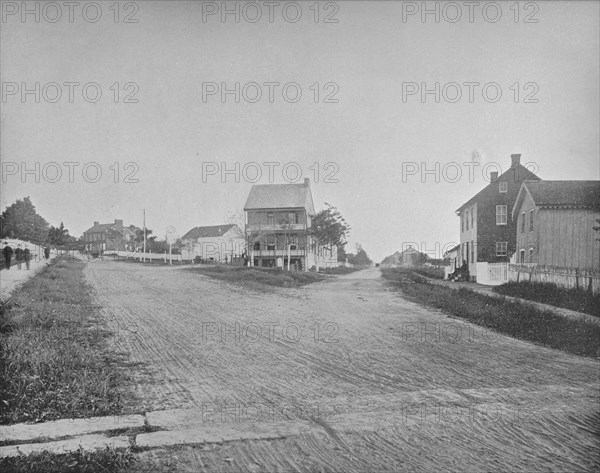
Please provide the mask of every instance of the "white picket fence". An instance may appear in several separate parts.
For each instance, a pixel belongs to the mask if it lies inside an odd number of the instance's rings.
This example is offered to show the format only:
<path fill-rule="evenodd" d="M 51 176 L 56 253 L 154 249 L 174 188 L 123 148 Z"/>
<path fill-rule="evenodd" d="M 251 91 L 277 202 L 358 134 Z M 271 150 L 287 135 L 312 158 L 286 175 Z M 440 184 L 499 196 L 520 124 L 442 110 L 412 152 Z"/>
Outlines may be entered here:
<path fill-rule="evenodd" d="M 600 273 L 594 271 L 584 270 L 577 268 L 569 268 L 549 266 L 540 266 L 532 264 L 509 264 L 509 281 L 524 282 L 532 282 L 551 283 L 563 288 L 580 288 L 591 291 L 595 294 L 600 293 Z"/>
<path fill-rule="evenodd" d="M 103 257 L 110 257 L 126 259 L 132 259 L 141 261 L 148 260 L 152 261 L 155 260 L 162 260 L 165 262 L 171 261 L 176 262 L 183 262 L 182 255 L 178 254 L 169 255 L 168 253 L 149 253 L 126 251 L 120 251 L 108 250 L 103 253 Z"/>

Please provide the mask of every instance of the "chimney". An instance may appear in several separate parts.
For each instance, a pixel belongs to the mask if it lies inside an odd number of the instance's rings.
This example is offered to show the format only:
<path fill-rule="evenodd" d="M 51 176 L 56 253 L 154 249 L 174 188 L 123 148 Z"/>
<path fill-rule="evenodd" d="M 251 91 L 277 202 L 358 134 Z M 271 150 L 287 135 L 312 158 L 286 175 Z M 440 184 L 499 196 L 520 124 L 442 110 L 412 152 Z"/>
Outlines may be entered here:
<path fill-rule="evenodd" d="M 496 171 L 492 171 L 490 174 L 490 182 L 495 182 L 498 178 L 498 172 Z"/>
<path fill-rule="evenodd" d="M 123 220 L 121 219 L 115 219 L 115 225 L 117 230 L 120 231 L 123 229 Z"/>
<path fill-rule="evenodd" d="M 521 154 L 511 154 L 511 168 L 514 167 L 518 166 L 520 163 Z"/>
<path fill-rule="evenodd" d="M 310 180 L 309 178 L 305 178 L 304 181 L 304 185 L 305 187 L 309 187 L 310 185 Z"/>
<path fill-rule="evenodd" d="M 99 222 L 98 221 L 94 221 L 94 226 L 98 226 L 99 224 Z"/>

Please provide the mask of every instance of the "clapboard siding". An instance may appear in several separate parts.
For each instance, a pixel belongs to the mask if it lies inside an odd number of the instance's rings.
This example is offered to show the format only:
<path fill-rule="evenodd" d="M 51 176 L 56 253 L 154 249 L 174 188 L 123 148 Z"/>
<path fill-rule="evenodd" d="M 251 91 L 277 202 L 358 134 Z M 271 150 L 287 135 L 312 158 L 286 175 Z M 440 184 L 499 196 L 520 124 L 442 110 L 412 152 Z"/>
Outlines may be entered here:
<path fill-rule="evenodd" d="M 599 243 L 596 239 L 599 234 L 593 230 L 596 218 L 600 218 L 600 213 L 591 210 L 577 209 L 536 209 L 537 216 L 536 220 L 539 226 L 539 253 L 537 263 L 541 265 L 600 270 L 600 258 Z"/>

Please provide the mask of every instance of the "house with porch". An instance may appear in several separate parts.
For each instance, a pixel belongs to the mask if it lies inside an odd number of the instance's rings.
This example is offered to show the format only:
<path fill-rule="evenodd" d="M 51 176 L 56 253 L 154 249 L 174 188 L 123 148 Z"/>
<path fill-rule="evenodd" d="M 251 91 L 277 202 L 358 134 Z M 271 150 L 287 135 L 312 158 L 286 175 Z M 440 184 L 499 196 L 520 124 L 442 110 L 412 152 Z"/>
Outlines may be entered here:
<path fill-rule="evenodd" d="M 511 218 L 511 212 L 523 181 L 537 181 L 541 179 L 520 163 L 521 154 L 511 154 L 511 167 L 499 176 L 497 172 L 491 172 L 490 177 L 490 183 L 483 189 L 457 209 L 456 213 L 460 221 L 460 243 L 456 265 L 461 266 L 467 262 L 471 279 L 483 284 L 498 284 L 506 281 L 497 281 L 496 278 L 505 279 L 505 267 L 499 268 L 504 272 L 500 275 L 489 266 L 501 263 L 507 265 L 516 248 L 516 223 Z"/>
<path fill-rule="evenodd" d="M 595 272 L 600 271 L 600 232 L 593 230 L 599 225 L 600 213 L 600 181 L 525 181 L 521 186 L 511 212 L 512 219 L 516 224 L 516 254 L 515 263 L 522 265 L 544 266 L 571 270 Z"/>
<path fill-rule="evenodd" d="M 305 179 L 301 184 L 277 184 L 253 185 L 248 196 L 244 209 L 246 216 L 245 236 L 250 265 L 265 267 L 291 267 L 301 270 L 307 270 L 315 266 L 322 268 L 338 266 L 337 247 L 329 247 L 317 245 L 310 236 L 311 217 L 315 214 L 313 199 L 309 179 Z"/>

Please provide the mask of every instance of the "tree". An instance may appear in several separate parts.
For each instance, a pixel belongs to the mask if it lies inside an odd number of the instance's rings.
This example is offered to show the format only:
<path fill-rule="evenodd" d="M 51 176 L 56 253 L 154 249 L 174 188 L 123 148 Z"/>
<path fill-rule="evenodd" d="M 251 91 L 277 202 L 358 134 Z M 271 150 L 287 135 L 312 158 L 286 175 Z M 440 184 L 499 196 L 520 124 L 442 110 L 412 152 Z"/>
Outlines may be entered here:
<path fill-rule="evenodd" d="M 262 229 L 260 224 L 249 227 L 246 226 L 246 216 L 244 210 L 237 210 L 230 214 L 227 218 L 228 223 L 235 225 L 235 236 L 244 239 L 244 243 L 245 247 L 244 251 L 247 258 L 251 259 L 255 243 L 264 244 L 266 236 L 273 233 Z"/>
<path fill-rule="evenodd" d="M 63 222 L 61 222 L 59 227 L 49 226 L 48 237 L 47 241 L 50 245 L 57 246 L 62 246 L 73 242 L 74 238 L 70 235 L 68 229 L 65 228 Z"/>
<path fill-rule="evenodd" d="M 318 258 L 320 247 L 324 246 L 335 247 L 343 249 L 346 244 L 346 238 L 350 230 L 349 226 L 337 208 L 327 203 L 324 204 L 328 207 L 315 215 L 311 216 L 311 226 L 309 229 L 309 234 L 313 240 L 316 246 L 317 260 L 317 271 L 319 268 L 319 263 Z"/>
<path fill-rule="evenodd" d="M 106 234 L 107 248 L 109 244 L 109 241 L 112 245 L 114 250 L 118 251 L 122 244 L 124 245 L 125 239 L 123 233 L 113 228 L 109 228 Z"/>
<path fill-rule="evenodd" d="M 132 240 L 136 247 L 143 247 L 144 237 L 144 229 L 137 229 L 134 236 Z M 146 251 L 149 252 L 149 246 L 156 238 L 156 236 L 150 236 L 154 232 L 150 229 L 146 229 L 146 240 L 147 246 Z"/>
<path fill-rule="evenodd" d="M 356 246 L 356 254 L 348 254 L 348 262 L 355 266 L 369 266 L 372 264 L 372 260 L 368 256 L 366 252 L 359 243 Z"/>
<path fill-rule="evenodd" d="M 23 199 L 19 200 L 5 209 L 1 216 L 2 224 L 2 237 L 16 238 L 42 245 L 47 241 L 49 229 L 48 222 L 36 212 L 35 207 L 28 196 Z"/>

